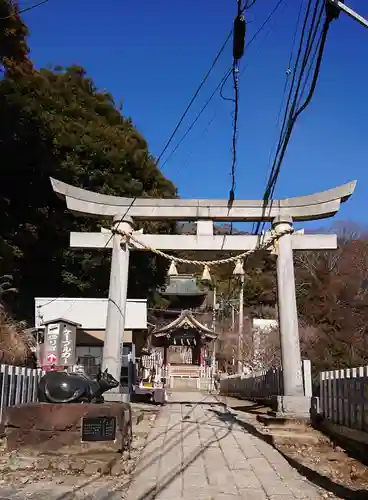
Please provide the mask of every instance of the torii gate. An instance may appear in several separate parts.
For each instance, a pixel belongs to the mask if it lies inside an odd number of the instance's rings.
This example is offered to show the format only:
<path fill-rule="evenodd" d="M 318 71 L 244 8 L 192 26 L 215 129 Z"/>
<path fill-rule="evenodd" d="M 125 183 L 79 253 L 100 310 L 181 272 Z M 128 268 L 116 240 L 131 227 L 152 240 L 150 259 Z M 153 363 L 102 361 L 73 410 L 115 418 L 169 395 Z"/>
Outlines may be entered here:
<path fill-rule="evenodd" d="M 56 194 L 65 200 L 68 209 L 80 215 L 97 216 L 111 218 L 113 227 L 135 236 L 144 244 L 159 250 L 187 250 L 196 251 L 203 250 L 244 251 L 258 248 L 259 237 L 255 235 L 213 235 L 213 221 L 224 222 L 247 222 L 262 221 L 271 222 L 274 230 L 281 235 L 276 246 L 279 321 L 284 387 L 284 394 L 280 403 L 284 413 L 299 416 L 309 415 L 310 400 L 304 397 L 293 260 L 293 250 L 331 250 L 337 248 L 337 235 L 307 235 L 286 233 L 292 229 L 293 222 L 302 222 L 327 218 L 335 215 L 341 206 L 354 192 L 356 181 L 313 195 L 271 201 L 267 207 L 260 201 L 252 200 L 248 201 L 236 200 L 230 209 L 226 200 L 202 200 L 131 198 L 104 195 L 77 188 L 51 178 L 52 186 Z M 112 248 L 112 257 L 106 330 L 104 341 L 103 364 L 115 378 L 120 379 L 121 360 L 120 351 L 123 339 L 127 293 L 129 260 L 129 246 L 121 243 L 121 235 L 104 230 L 99 233 L 71 233 L 70 246 L 77 248 Z M 133 233 L 133 219 L 153 220 L 197 221 L 197 235 L 165 235 Z"/>

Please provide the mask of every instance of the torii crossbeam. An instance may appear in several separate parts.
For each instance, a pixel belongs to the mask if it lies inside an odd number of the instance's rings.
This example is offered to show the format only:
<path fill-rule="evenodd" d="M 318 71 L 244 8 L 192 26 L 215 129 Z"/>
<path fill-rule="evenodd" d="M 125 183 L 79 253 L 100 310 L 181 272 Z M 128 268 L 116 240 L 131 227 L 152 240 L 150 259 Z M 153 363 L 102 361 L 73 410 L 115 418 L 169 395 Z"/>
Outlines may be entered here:
<path fill-rule="evenodd" d="M 309 416 L 310 402 L 304 396 L 296 301 L 293 250 L 331 250 L 337 247 L 337 235 L 316 235 L 284 234 L 294 223 L 327 218 L 336 214 L 341 206 L 354 192 L 356 181 L 313 195 L 278 200 L 274 200 L 265 208 L 261 200 L 235 201 L 229 210 L 226 200 L 196 200 L 139 198 L 135 199 L 98 194 L 51 179 L 54 191 L 65 200 L 68 208 L 76 214 L 112 218 L 111 225 L 135 235 L 143 244 L 161 250 L 204 250 L 243 251 L 257 248 L 259 237 L 250 235 L 213 235 L 213 221 L 271 221 L 276 233 L 282 234 L 277 243 L 277 274 L 279 319 L 284 387 L 284 394 L 280 401 L 283 413 L 296 416 Z M 124 333 L 129 261 L 129 247 L 121 243 L 121 236 L 104 230 L 99 233 L 71 233 L 71 246 L 81 248 L 112 248 L 112 255 L 107 322 L 104 342 L 103 365 L 116 377 L 120 377 L 121 358 L 120 353 Z M 162 235 L 134 233 L 132 220 L 197 220 L 197 235 Z"/>

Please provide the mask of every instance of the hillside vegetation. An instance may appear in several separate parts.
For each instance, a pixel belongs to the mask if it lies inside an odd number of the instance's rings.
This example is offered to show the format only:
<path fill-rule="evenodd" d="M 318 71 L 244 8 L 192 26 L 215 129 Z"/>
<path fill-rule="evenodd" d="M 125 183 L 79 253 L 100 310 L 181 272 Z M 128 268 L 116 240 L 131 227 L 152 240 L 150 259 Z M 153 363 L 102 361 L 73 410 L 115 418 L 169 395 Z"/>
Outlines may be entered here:
<path fill-rule="evenodd" d="M 129 117 L 124 117 L 107 91 L 99 90 L 83 68 L 75 66 L 66 68 L 36 69 L 28 58 L 27 29 L 8 0 L 0 0 L 0 59 L 5 74 L 0 83 L 0 108 L 2 112 L 0 127 L 1 176 L 0 191 L 0 207 L 2 215 L 2 226 L 0 234 L 0 274 L 13 274 L 14 285 L 19 291 L 18 297 L 8 303 L 17 318 L 32 321 L 34 296 L 107 296 L 111 252 L 69 249 L 69 231 L 98 231 L 103 221 L 72 216 L 53 192 L 49 180 L 50 176 L 79 187 L 106 194 L 125 196 L 175 197 L 177 193 L 174 185 L 162 175 L 149 151 L 147 143 Z M 131 261 L 129 292 L 130 297 L 152 297 L 165 276 L 166 264 L 153 258 L 149 253 L 133 253 Z M 155 224 L 155 231 L 170 230 L 170 226 Z"/>
<path fill-rule="evenodd" d="M 177 197 L 177 189 L 157 168 L 146 141 L 135 127 L 132 119 L 125 116 L 107 91 L 98 89 L 84 68 L 77 66 L 36 69 L 29 57 L 28 30 L 18 14 L 14 1 L 0 0 L 0 63 L 2 71 L 0 82 L 0 147 L 1 159 L 0 207 L 2 218 L 0 237 L 0 276 L 13 275 L 12 286 L 18 293 L 8 294 L 1 299 L 16 319 L 33 324 L 34 296 L 78 296 L 95 297 L 106 296 L 110 269 L 110 252 L 69 249 L 69 231 L 98 231 L 105 221 L 73 216 L 53 193 L 49 180 L 51 176 L 76 186 L 111 195 L 146 197 Z M 295 255 L 297 294 L 303 355 L 309 357 L 318 369 L 367 364 L 368 284 L 368 237 L 351 225 L 345 225 L 339 232 L 339 250 L 331 252 L 301 252 Z M 244 306 L 248 317 L 277 317 L 275 306 L 276 302 L 275 256 L 260 252 L 246 260 Z M 130 265 L 129 297 L 148 297 L 151 305 L 157 303 L 156 289 L 164 283 L 168 263 L 146 252 L 133 252 Z M 237 297 L 239 285 L 232 280 L 233 264 L 211 270 L 219 297 L 225 305 L 218 319 L 224 334 L 229 331 L 230 301 Z M 270 363 L 280 357 L 276 334 L 262 339 Z M 175 229 L 171 223 L 144 224 L 145 229 L 157 232 L 169 232 Z M 189 252 L 185 256 L 205 259 L 224 258 L 224 254 L 205 252 L 199 256 Z M 199 272 L 194 267 L 181 265 L 179 272 Z M 216 230 L 223 234 L 229 229 L 222 226 Z"/>

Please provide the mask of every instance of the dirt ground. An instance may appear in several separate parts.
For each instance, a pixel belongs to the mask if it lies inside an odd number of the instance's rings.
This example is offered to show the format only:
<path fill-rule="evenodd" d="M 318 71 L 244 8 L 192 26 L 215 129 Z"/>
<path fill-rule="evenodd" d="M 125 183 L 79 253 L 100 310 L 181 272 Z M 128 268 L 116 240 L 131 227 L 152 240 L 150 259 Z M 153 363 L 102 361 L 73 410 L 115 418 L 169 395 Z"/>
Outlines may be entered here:
<path fill-rule="evenodd" d="M 125 457 L 115 465 L 115 476 L 107 476 L 97 472 L 87 475 L 77 470 L 71 470 L 70 465 L 60 459 L 56 465 L 46 470 L 42 469 L 42 463 L 35 467 L 33 458 L 6 452 L 4 442 L 0 441 L 0 498 L 52 500 L 61 498 L 65 500 L 84 499 L 103 500 L 108 490 L 111 500 L 126 498 L 126 494 L 135 466 L 144 446 L 148 433 L 155 421 L 157 408 L 147 405 L 136 405 L 143 410 L 144 419 L 134 427 L 134 433 L 132 454 L 129 460 Z M 320 487 L 322 496 L 328 499 L 368 500 L 368 467 L 347 454 L 343 449 L 334 446 L 328 438 L 318 431 L 307 426 L 293 426 L 280 429 L 269 428 L 257 420 L 257 416 L 266 415 L 268 408 L 251 403 L 226 397 L 225 403 L 234 411 L 236 418 L 243 422 L 247 429 L 271 444 L 284 455 L 291 465 L 310 481 Z"/>
<path fill-rule="evenodd" d="M 126 453 L 122 459 L 115 464 L 111 470 L 112 475 L 108 476 L 94 469 L 94 463 L 90 464 L 91 469 L 88 475 L 78 469 L 77 460 L 75 467 L 71 467 L 70 462 L 59 457 L 45 470 L 42 461 L 35 463 L 34 457 L 25 456 L 15 452 L 6 452 L 5 447 L 5 440 L 0 440 L 0 498 L 32 498 L 52 500 L 61 498 L 66 500 L 84 498 L 99 500 L 106 497 L 107 490 L 111 495 L 111 499 L 124 498 L 130 483 L 132 474 L 144 446 L 148 434 L 155 420 L 158 408 L 148 405 L 133 405 L 142 410 L 144 418 L 138 424 L 133 427 L 133 437 L 132 450 L 130 460 Z"/>
<path fill-rule="evenodd" d="M 323 488 L 325 498 L 336 499 L 368 500 L 368 467 L 349 455 L 346 451 L 332 443 L 325 435 L 309 426 L 295 424 L 281 429 L 269 428 L 257 420 L 257 416 L 264 416 L 269 411 L 268 407 L 238 400 L 231 398 L 226 398 L 226 404 L 235 411 L 240 419 L 242 414 L 245 421 L 251 424 L 256 432 L 263 435 L 265 439 L 284 455 L 291 465 L 310 481 Z"/>

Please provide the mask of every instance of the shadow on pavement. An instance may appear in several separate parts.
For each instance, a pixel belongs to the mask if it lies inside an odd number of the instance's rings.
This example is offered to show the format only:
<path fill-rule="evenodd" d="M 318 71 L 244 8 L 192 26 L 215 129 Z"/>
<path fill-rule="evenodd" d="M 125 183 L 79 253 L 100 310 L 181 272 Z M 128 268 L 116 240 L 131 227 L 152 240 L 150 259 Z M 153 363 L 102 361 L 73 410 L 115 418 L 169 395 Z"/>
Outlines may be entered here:
<path fill-rule="evenodd" d="M 153 500 L 169 486 L 174 481 L 176 477 L 184 471 L 193 463 L 212 445 L 220 442 L 229 435 L 232 431 L 233 420 L 229 420 L 229 412 L 224 413 L 211 409 L 212 412 L 216 413 L 221 421 L 228 423 L 231 425 L 221 428 L 226 432 L 220 437 L 216 437 L 206 442 L 205 444 L 201 443 L 185 461 L 182 465 L 171 471 L 161 479 L 159 486 L 157 484 L 138 498 L 137 500 Z M 214 407 L 217 406 L 223 408 L 227 406 L 223 403 L 219 401 L 215 403 L 207 403 L 199 402 L 193 403 L 187 402 L 183 403 L 191 406 L 206 405 Z M 182 438 L 179 435 L 179 440 L 171 446 L 181 443 Z M 176 401 L 172 403 L 171 405 L 184 404 Z M 205 422 L 198 421 L 197 425 L 205 424 Z"/>
<path fill-rule="evenodd" d="M 241 401 L 240 400 L 240 404 L 233 407 L 233 404 L 232 406 L 236 411 L 240 411 L 244 413 L 254 414 L 259 415 L 266 415 L 271 411 L 270 407 L 262 404 L 255 403 L 248 405 L 243 405 Z"/>
<path fill-rule="evenodd" d="M 340 498 L 348 500 L 368 500 L 368 492 L 365 490 L 353 490 L 338 484 L 327 477 L 322 475 L 311 469 L 301 464 L 296 460 L 288 456 L 278 449 L 272 436 L 263 434 L 256 429 L 252 424 L 243 422 L 243 421 L 236 418 L 236 414 L 230 412 L 227 416 L 228 421 L 232 420 L 233 424 L 236 423 L 246 431 L 256 437 L 271 445 L 276 451 L 282 455 L 287 462 L 303 476 L 315 485 L 320 487 Z M 239 411 L 239 407 L 235 407 L 233 411 Z M 216 415 L 222 420 L 224 416 Z M 219 413 L 214 410 L 211 410 L 216 414 Z"/>

